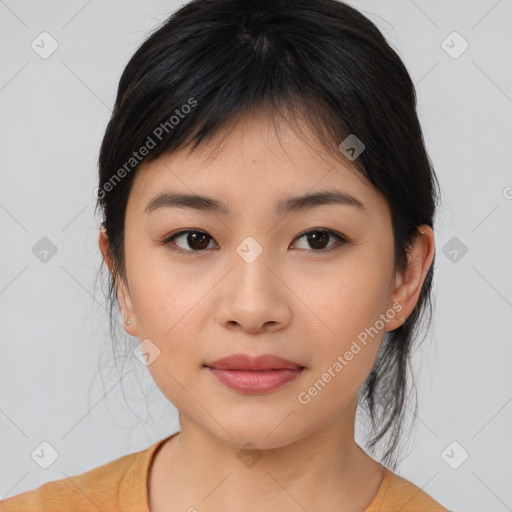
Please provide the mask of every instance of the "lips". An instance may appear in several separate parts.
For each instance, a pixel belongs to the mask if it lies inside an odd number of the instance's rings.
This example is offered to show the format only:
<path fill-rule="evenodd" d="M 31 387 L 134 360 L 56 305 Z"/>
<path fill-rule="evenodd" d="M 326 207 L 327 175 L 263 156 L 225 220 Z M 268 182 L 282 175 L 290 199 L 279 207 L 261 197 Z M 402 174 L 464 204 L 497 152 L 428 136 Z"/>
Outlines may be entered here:
<path fill-rule="evenodd" d="M 240 353 L 241 354 L 235 354 L 212 362 L 205 365 L 206 367 L 222 370 L 246 370 L 250 371 L 279 370 L 285 369 L 296 370 L 304 368 L 302 365 L 287 360 L 275 355 L 266 354 L 255 357 Z"/>
<path fill-rule="evenodd" d="M 295 380 L 306 367 L 274 355 L 269 354 L 253 357 L 246 354 L 235 354 L 204 365 L 215 378 L 226 386 L 238 392 L 248 394 L 260 394 L 275 390 Z"/>

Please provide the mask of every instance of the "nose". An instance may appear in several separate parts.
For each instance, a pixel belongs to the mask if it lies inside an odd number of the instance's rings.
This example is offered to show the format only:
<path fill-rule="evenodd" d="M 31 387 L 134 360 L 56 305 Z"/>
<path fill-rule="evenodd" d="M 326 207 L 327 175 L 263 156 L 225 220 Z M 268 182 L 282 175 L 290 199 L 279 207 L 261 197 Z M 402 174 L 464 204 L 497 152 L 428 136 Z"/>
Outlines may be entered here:
<path fill-rule="evenodd" d="M 253 334 L 261 332 L 274 332 L 285 328 L 291 322 L 292 312 L 290 301 L 293 295 L 284 283 L 286 282 L 286 275 L 279 275 L 279 271 L 271 267 L 266 257 L 261 255 L 256 260 L 249 263 L 238 256 L 232 260 L 234 267 L 224 280 L 219 288 L 219 297 L 217 312 L 217 319 L 224 328 L 232 330 L 236 329 Z"/>

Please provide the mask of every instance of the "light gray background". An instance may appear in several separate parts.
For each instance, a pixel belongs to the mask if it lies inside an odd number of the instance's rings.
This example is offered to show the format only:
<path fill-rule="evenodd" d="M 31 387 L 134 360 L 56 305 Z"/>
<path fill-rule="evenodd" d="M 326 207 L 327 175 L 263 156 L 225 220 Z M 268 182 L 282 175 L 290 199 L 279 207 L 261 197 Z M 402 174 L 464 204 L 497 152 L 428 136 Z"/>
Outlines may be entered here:
<path fill-rule="evenodd" d="M 0 497 L 14 495 L 49 481 L 84 472 L 128 453 L 140 450 L 179 429 L 176 411 L 163 397 L 143 365 L 125 375 L 114 371 L 104 386 L 98 373 L 99 357 L 110 350 L 103 293 L 95 284 L 100 258 L 94 209 L 98 151 L 123 68 L 145 36 L 180 5 L 174 1 L 46 1 L 0 0 L 0 178 L 0 221 L 1 237 L 0 296 L 2 356 L 0 362 Z M 421 403 L 414 434 L 398 472 L 453 510 L 497 512 L 512 510 L 512 445 L 511 326 L 512 300 L 512 181 L 510 143 L 512 139 L 512 0 L 446 1 L 403 0 L 381 1 L 364 0 L 350 2 L 374 21 L 403 58 L 417 87 L 419 113 L 428 150 L 437 171 L 444 194 L 435 229 L 437 245 L 434 326 L 414 360 Z M 30 456 L 43 440 L 53 445 L 60 457 L 47 469 L 40 468 Z M 30 46 L 46 30 L 60 45 L 53 54 L 44 60 Z M 44 263 L 31 250 L 42 237 L 49 237 L 58 252 Z M 463 41 L 449 34 L 456 30 L 470 47 L 455 59 Z M 468 249 L 466 254 L 448 243 L 455 236 Z M 460 461 L 464 449 L 470 456 L 456 470 L 451 467 Z M 458 443 L 453 451 L 444 449 L 454 441 Z"/>

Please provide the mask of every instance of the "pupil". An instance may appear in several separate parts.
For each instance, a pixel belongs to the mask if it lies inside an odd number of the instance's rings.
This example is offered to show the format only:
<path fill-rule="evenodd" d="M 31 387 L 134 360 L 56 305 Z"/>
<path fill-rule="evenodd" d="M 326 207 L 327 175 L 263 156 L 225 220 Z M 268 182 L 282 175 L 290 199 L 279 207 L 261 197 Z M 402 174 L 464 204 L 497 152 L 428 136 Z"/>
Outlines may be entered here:
<path fill-rule="evenodd" d="M 205 244 L 204 242 L 206 239 L 206 235 L 203 233 L 199 233 L 195 232 L 188 235 L 188 241 L 190 246 L 193 247 L 193 243 L 197 243 L 197 237 L 203 237 L 203 244 L 199 243 L 199 248 L 202 249 L 206 248 L 208 245 L 208 243 Z"/>
<path fill-rule="evenodd" d="M 315 243 L 318 243 L 318 238 L 322 238 L 324 242 L 328 238 L 328 234 L 324 232 L 313 232 L 308 235 L 309 240 L 308 240 L 311 245 L 312 242 L 312 247 L 315 248 L 323 248 L 321 243 L 320 242 L 320 247 L 315 246 Z"/>

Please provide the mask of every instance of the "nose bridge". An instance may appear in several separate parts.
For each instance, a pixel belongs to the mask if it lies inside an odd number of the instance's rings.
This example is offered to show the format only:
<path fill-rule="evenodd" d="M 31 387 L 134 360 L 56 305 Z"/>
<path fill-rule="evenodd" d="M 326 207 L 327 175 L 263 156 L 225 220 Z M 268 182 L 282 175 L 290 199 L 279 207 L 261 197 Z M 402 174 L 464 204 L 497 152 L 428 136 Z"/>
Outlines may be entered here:
<path fill-rule="evenodd" d="M 232 270 L 226 283 L 227 289 L 222 293 L 220 306 L 217 312 L 219 321 L 225 326 L 235 323 L 247 330 L 254 332 L 266 326 L 281 327 L 289 322 L 291 314 L 285 295 L 279 288 L 283 284 L 275 277 L 269 249 L 268 252 L 255 238 L 248 236 L 236 247 L 230 266 Z"/>
<path fill-rule="evenodd" d="M 263 241 L 259 242 L 252 236 L 246 236 L 236 248 L 233 263 L 235 267 L 235 278 L 239 285 L 251 289 L 269 284 L 268 281 L 272 274 L 268 268 L 270 262 L 269 257 L 270 252 L 268 248 L 264 248 Z"/>

